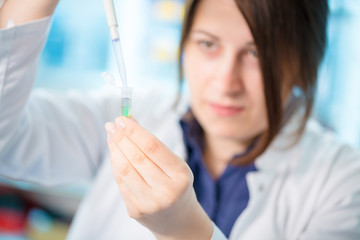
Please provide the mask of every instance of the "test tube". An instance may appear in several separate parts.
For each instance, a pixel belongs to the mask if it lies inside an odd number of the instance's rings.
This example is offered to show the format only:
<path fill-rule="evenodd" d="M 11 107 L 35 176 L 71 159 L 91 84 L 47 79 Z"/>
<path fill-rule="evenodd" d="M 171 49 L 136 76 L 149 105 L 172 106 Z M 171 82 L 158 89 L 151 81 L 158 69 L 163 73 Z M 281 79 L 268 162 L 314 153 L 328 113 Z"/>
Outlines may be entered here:
<path fill-rule="evenodd" d="M 121 88 L 121 115 L 127 117 L 131 117 L 131 110 L 132 88 L 131 88 L 125 87 L 127 88 Z"/>
<path fill-rule="evenodd" d="M 132 93 L 132 88 L 126 87 L 120 87 L 120 85 L 118 81 L 110 74 L 105 72 L 104 71 L 101 75 L 107 82 L 116 88 L 120 89 L 121 91 L 121 115 L 127 117 L 131 117 L 131 111 Z"/>

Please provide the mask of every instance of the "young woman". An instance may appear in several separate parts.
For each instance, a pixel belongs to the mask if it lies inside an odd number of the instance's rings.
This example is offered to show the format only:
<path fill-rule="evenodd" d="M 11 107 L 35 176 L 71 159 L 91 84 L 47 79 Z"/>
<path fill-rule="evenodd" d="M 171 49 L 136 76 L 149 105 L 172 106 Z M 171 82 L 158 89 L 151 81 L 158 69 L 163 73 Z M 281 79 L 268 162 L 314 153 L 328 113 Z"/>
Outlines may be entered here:
<path fill-rule="evenodd" d="M 2 88 L 0 120 L 0 154 L 2 175 L 48 185 L 53 185 L 82 180 L 94 179 L 93 185 L 79 209 L 69 234 L 69 239 L 239 239 L 358 239 L 360 235 L 360 153 L 339 143 L 333 135 L 309 118 L 312 109 L 318 68 L 325 51 L 328 7 L 326 0 L 312 1 L 248 0 L 209 0 L 187 1 L 182 36 L 180 69 L 190 88 L 190 99 L 185 97 L 178 102 L 178 108 L 174 109 L 168 96 L 150 92 L 148 97 L 134 97 L 137 106 L 131 119 L 118 117 L 120 97 L 101 91 L 97 94 L 72 94 L 60 96 L 38 91 L 28 98 L 35 75 L 36 63 L 45 40 L 50 18 L 36 20 L 51 14 L 57 1 L 40 0 L 26 8 L 27 15 L 21 15 L 23 1 L 6 0 L 0 11 L 0 26 L 4 28 L 10 18 L 19 26 L 0 31 L 0 81 Z M 115 120 L 106 124 L 107 148 L 102 123 Z M 145 106 L 156 106 L 156 111 Z"/>

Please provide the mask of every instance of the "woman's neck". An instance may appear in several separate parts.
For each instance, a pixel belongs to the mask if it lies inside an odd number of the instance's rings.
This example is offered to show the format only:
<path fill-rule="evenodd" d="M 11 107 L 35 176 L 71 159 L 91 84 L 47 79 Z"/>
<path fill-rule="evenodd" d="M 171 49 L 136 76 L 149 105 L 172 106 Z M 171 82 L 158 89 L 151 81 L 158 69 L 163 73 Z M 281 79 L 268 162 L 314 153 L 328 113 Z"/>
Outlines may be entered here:
<path fill-rule="evenodd" d="M 204 152 L 203 152 L 205 164 L 212 177 L 217 180 L 222 175 L 229 163 L 233 158 L 237 154 L 244 152 L 251 143 L 241 143 L 232 139 L 209 136 L 205 134 L 204 137 Z"/>

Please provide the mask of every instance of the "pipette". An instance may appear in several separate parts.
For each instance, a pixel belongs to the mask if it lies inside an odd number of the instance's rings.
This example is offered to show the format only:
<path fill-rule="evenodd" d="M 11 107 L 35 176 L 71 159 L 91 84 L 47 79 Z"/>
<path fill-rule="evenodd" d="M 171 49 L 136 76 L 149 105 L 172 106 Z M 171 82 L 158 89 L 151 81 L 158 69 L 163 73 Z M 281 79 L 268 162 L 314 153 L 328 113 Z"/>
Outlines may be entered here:
<path fill-rule="evenodd" d="M 122 115 L 128 117 L 130 116 L 131 98 L 131 88 L 128 88 L 127 85 L 126 73 L 123 54 L 122 51 L 119 33 L 118 28 L 118 24 L 116 16 L 115 11 L 113 0 L 103 0 L 109 29 L 112 41 L 114 51 L 118 70 L 122 84 L 121 92 L 122 94 L 122 100 L 121 105 L 122 111 Z M 108 76 L 108 83 L 112 81 L 112 85 L 116 85 L 116 87 L 119 87 L 119 84 L 114 78 L 110 81 Z M 105 79 L 104 75 L 103 76 Z"/>

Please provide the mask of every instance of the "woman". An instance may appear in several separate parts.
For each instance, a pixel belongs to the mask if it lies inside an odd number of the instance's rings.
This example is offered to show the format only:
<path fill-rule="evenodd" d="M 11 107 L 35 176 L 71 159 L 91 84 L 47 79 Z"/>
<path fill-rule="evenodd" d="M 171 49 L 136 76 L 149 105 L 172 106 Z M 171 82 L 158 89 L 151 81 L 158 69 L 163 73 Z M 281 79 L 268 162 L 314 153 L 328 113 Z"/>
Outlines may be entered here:
<path fill-rule="evenodd" d="M 326 26 L 328 8 L 325 0 L 318 1 L 202 0 L 186 2 L 186 11 L 181 44 L 181 68 L 190 88 L 190 101 L 182 100 L 177 110 L 171 109 L 171 101 L 164 101 L 167 97 L 162 95 L 157 99 L 144 98 L 147 106 L 156 106 L 157 110 L 145 109 L 139 98 L 133 115 L 137 120 L 120 117 L 106 124 L 108 152 L 105 148 L 101 123 L 112 120 L 118 115 L 119 97 L 105 93 L 85 95 L 54 96 L 47 93 L 36 93 L 26 102 L 34 76 L 36 60 L 46 37 L 47 19 L 5 30 L 1 34 L 1 82 L 4 86 L 1 102 L 1 175 L 52 185 L 86 179 L 94 179 L 93 185 L 77 213 L 68 239 L 152 239 L 154 235 L 158 239 L 238 239 L 358 239 L 360 235 L 359 223 L 360 217 L 360 170 L 359 153 L 337 142 L 334 137 L 309 118 L 313 102 L 317 71 L 325 50 Z M 40 1 L 27 19 L 16 19 L 20 10 L 16 7 L 16 0 L 7 0 L 0 12 L 2 28 L 11 17 L 18 24 L 50 15 L 56 2 Z M 19 49 L 11 46 L 23 46 L 24 36 L 35 43 Z M 190 106 L 189 111 L 180 111 L 181 106 Z M 110 152 L 111 165 L 105 160 Z M 30 146 L 30 141 L 36 143 L 38 147 Z"/>

